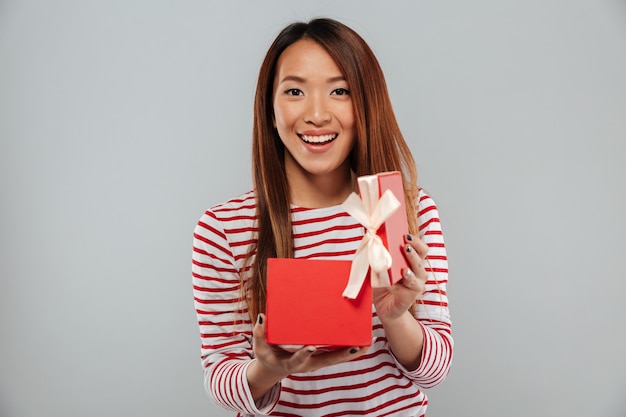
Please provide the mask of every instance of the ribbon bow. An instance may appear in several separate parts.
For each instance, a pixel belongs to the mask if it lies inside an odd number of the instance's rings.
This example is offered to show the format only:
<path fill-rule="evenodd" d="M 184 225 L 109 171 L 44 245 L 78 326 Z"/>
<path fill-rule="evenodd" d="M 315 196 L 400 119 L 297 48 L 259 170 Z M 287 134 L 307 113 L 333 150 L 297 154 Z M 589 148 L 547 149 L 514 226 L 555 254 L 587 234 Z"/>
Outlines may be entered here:
<path fill-rule="evenodd" d="M 382 224 L 398 210 L 400 203 L 389 189 L 378 199 L 379 191 L 377 176 L 358 177 L 361 199 L 356 193 L 352 193 L 342 205 L 347 212 L 366 228 L 366 232 L 353 259 L 348 283 L 343 293 L 344 297 L 355 299 L 358 295 L 365 279 L 368 270 L 371 266 L 371 278 L 373 287 L 380 287 L 389 282 L 388 271 L 392 264 L 392 257 L 384 245 L 381 238 L 377 235 L 377 231 Z"/>

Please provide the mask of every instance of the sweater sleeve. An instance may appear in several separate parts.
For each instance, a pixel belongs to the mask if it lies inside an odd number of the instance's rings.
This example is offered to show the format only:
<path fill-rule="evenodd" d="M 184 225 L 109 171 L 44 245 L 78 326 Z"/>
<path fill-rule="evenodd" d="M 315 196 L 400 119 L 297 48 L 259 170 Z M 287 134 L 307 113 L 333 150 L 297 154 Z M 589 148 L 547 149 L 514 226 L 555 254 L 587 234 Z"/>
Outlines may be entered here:
<path fill-rule="evenodd" d="M 247 308 L 241 294 L 241 283 L 235 256 L 222 222 L 210 209 L 201 218 L 194 229 L 192 263 L 192 274 L 194 301 L 201 337 L 201 360 L 204 371 L 205 388 L 214 401 L 223 408 L 244 414 L 269 414 L 278 401 L 280 386 L 276 386 L 271 390 L 257 403 L 253 399 L 247 382 L 246 371 L 253 357 L 252 342 L 252 324 L 247 313 Z"/>
<path fill-rule="evenodd" d="M 397 363 L 398 367 L 410 378 L 422 388 L 429 388 L 435 386 L 444 380 L 450 369 L 453 353 L 453 339 L 451 333 L 451 323 L 446 288 L 448 281 L 448 266 L 445 246 L 437 206 L 430 196 L 420 191 L 418 197 L 418 221 L 420 238 L 429 246 L 428 256 L 424 263 L 425 268 L 429 275 L 424 293 L 417 303 L 416 316 L 423 329 L 424 339 L 420 366 L 415 371 L 407 371 L 401 364 Z"/>

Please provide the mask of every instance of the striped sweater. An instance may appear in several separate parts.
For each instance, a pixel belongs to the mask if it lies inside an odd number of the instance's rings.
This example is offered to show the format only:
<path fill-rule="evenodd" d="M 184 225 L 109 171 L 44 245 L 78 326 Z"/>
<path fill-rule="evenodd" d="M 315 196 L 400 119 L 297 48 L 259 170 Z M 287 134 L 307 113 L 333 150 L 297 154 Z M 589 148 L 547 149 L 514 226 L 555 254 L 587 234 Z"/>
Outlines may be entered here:
<path fill-rule="evenodd" d="M 436 205 L 421 189 L 418 196 L 418 220 L 420 237 L 429 245 L 428 261 L 424 264 L 429 274 L 425 292 L 417 305 L 416 316 L 424 330 L 424 343 L 419 369 L 409 371 L 398 362 L 389 348 L 383 328 L 372 305 L 373 343 L 366 354 L 355 360 L 304 374 L 294 374 L 286 377 L 257 402 L 253 400 L 246 379 L 246 370 L 254 356 L 252 345 L 252 325 L 241 297 L 239 272 L 243 265 L 249 245 L 255 242 L 255 199 L 253 191 L 207 210 L 200 219 L 194 231 L 192 265 L 193 292 L 201 337 L 201 360 L 206 390 L 217 404 L 244 417 L 263 415 L 282 416 L 424 416 L 428 401 L 423 389 L 435 386 L 446 377 L 451 363 L 453 342 L 446 290 L 448 276 L 446 252 Z M 295 257 L 311 259 L 338 259 L 351 260 L 364 234 L 364 228 L 339 206 L 316 209 L 301 208 L 293 206 L 292 217 Z"/>

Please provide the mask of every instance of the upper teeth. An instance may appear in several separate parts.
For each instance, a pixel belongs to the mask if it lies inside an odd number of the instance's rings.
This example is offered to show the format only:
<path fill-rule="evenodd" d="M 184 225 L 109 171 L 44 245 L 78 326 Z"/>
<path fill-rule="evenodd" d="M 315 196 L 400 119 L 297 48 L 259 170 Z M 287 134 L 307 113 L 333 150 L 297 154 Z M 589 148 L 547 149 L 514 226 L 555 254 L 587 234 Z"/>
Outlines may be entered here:
<path fill-rule="evenodd" d="M 321 143 L 333 140 L 337 135 L 335 134 L 328 134 L 326 135 L 313 136 L 307 135 L 301 135 L 302 139 L 306 142 L 311 143 Z"/>

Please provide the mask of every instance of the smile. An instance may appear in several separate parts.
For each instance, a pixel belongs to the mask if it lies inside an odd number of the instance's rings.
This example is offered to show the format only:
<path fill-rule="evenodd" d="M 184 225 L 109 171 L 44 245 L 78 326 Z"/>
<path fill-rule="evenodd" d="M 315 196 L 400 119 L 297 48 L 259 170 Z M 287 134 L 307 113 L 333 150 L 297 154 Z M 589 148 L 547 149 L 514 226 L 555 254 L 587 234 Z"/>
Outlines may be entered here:
<path fill-rule="evenodd" d="M 314 136 L 308 135 L 302 135 L 302 134 L 298 136 L 305 142 L 309 144 L 325 144 L 333 141 L 338 135 L 339 134 L 330 134 Z"/>

